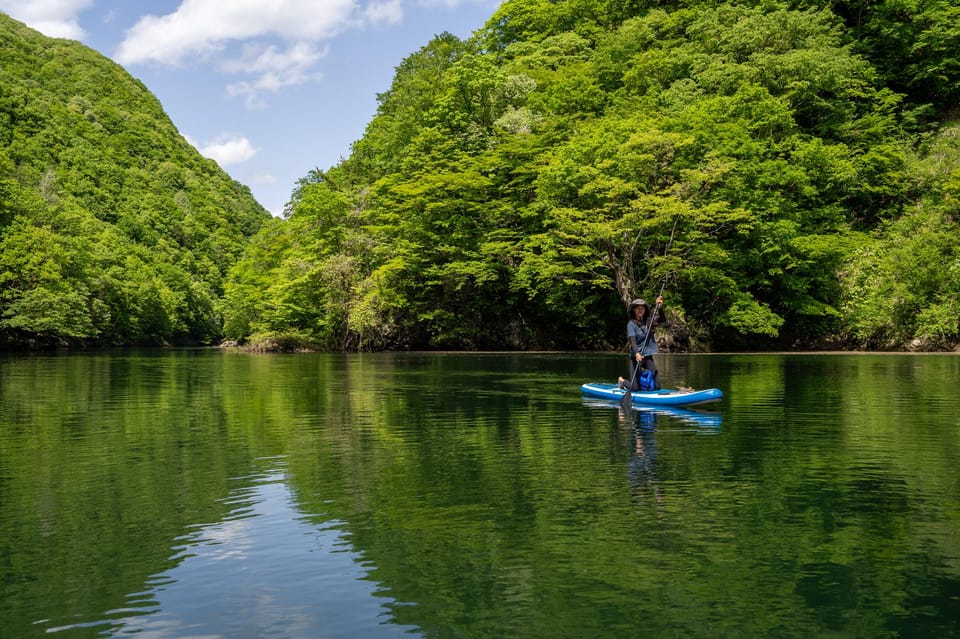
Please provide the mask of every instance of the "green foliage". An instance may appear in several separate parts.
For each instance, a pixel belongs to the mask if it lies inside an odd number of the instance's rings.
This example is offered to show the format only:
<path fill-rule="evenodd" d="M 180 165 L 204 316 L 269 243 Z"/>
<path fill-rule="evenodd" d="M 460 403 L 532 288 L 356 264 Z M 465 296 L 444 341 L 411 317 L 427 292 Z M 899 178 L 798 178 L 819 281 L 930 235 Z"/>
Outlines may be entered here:
<path fill-rule="evenodd" d="M 378 96 L 379 105 L 378 114 L 368 126 L 363 138 L 355 143 L 351 157 L 344 162 L 344 168 L 364 182 L 369 183 L 388 172 L 398 170 L 398 164 L 405 155 L 407 147 L 422 125 L 424 115 L 439 98 L 442 82 L 451 66 L 471 49 L 470 45 L 461 41 L 450 33 L 443 33 L 435 38 L 416 53 L 407 57 L 398 67 L 390 90 Z"/>
<path fill-rule="evenodd" d="M 0 72 L 0 308 L 0 342 L 8 346 L 68 344 L 126 344 L 183 341 L 206 343 L 219 339 L 221 319 L 216 311 L 226 271 L 268 215 L 244 187 L 234 182 L 211 161 L 203 158 L 179 135 L 155 98 L 122 68 L 78 43 L 46 38 L 0 14 L 0 35 L 5 60 Z"/>
<path fill-rule="evenodd" d="M 313 171 L 298 183 L 283 220 L 268 221 L 246 192 L 187 147 L 154 100 L 120 69 L 78 45 L 42 39 L 10 21 L 2 22 L 12 63 L 0 73 L 0 226 L 4 247 L 0 323 L 6 339 L 140 341 L 228 339 L 331 349 L 601 347 L 622 343 L 622 306 L 636 295 L 653 296 L 664 287 L 678 348 L 818 346 L 949 348 L 960 339 L 956 260 L 958 180 L 955 127 L 934 128 L 957 102 L 957 8 L 942 0 L 862 2 L 632 2 L 507 0 L 475 36 L 465 41 L 443 32 L 402 62 L 374 117 L 346 160 L 327 171 Z"/>
<path fill-rule="evenodd" d="M 918 188 L 924 195 L 898 219 L 880 228 L 850 259 L 844 271 L 844 314 L 852 337 L 865 347 L 888 348 L 909 342 L 914 349 L 929 350 L 947 348 L 960 341 L 960 194 L 960 126 L 954 124 L 927 141 L 913 160 L 912 173 L 919 181 Z"/>
<path fill-rule="evenodd" d="M 960 60 L 956 54 L 960 49 L 960 7 L 950 0 L 880 0 L 873 2 L 858 0 L 834 0 L 831 5 L 836 13 L 845 20 L 852 45 L 871 62 L 891 89 L 902 93 L 918 113 L 934 120 L 943 120 L 945 115 L 949 116 L 960 98 Z M 809 0 L 797 0 L 796 5 L 823 4 Z"/>
<path fill-rule="evenodd" d="M 835 269 L 842 252 L 846 222 L 842 200 L 858 196 L 859 156 L 852 147 L 871 132 L 844 132 L 804 114 L 808 112 L 833 121 L 819 103 L 839 104 L 838 94 L 853 86 L 843 121 L 862 111 L 875 119 L 890 119 L 881 99 L 872 113 L 863 84 L 864 66 L 837 47 L 832 24 L 821 15 L 731 9 L 693 14 L 672 24 L 678 33 L 666 32 L 662 14 L 652 14 L 646 29 L 629 22 L 623 29 L 625 36 L 660 31 L 650 46 L 675 47 L 656 55 L 652 47 L 637 56 L 661 71 L 657 83 L 636 84 L 634 79 L 651 75 L 634 67 L 626 71 L 618 105 L 593 122 L 583 123 L 577 134 L 558 148 L 540 173 L 540 202 L 547 207 L 549 222 L 543 233 L 531 239 L 530 257 L 521 269 L 526 285 L 542 289 L 551 279 L 579 285 L 581 302 L 586 292 L 613 285 L 624 303 L 640 291 L 652 292 L 665 280 L 680 286 L 671 303 L 689 318 L 713 331 L 732 327 L 737 333 L 775 336 L 788 319 L 795 324 L 810 316 L 834 315 Z M 825 66 L 830 95 L 807 80 L 802 95 L 791 78 L 818 77 L 817 66 Z M 688 61 L 674 66 L 676 77 L 665 76 L 660 60 Z M 789 69 L 804 51 L 830 46 L 822 52 Z M 547 304 L 570 305 L 568 297 L 547 295 Z M 620 55 L 627 49 L 613 36 L 609 46 Z M 815 134 L 826 127 L 834 138 Z"/>
<path fill-rule="evenodd" d="M 916 77 L 950 79 L 951 7 L 920 0 L 892 18 L 892 4 L 871 5 L 857 25 L 847 5 L 814 3 L 608 3 L 591 0 L 552 2 L 506 1 L 474 39 L 463 42 L 445 33 L 400 64 L 391 90 L 380 96 L 380 109 L 349 158 L 322 177 L 330 192 L 318 198 L 295 196 L 288 222 L 297 230 L 282 233 L 269 285 L 247 269 L 234 269 L 228 289 L 247 287 L 268 293 L 257 320 L 272 331 L 304 331 L 328 347 L 597 347 L 622 342 L 622 305 L 637 295 L 652 296 L 665 286 L 669 310 L 690 343 L 709 347 L 897 343 L 914 334 L 943 347 L 957 338 L 953 285 L 916 267 L 881 267 L 894 240 L 929 260 L 952 259 L 955 183 L 949 179 L 919 181 L 926 165 L 912 159 L 907 127 L 917 123 L 917 103 L 929 97 L 893 80 L 877 42 L 856 39 L 876 28 L 911 26 L 897 42 L 917 65 Z M 894 331 L 866 302 L 889 293 L 882 286 L 923 292 L 915 319 Z M 901 234 L 924 235 L 926 229 L 944 234 L 906 245 Z M 956 172 L 957 159 L 949 156 L 943 170 Z M 930 204 L 913 206 L 921 193 Z M 302 227 L 299 217 L 319 223 Z"/>

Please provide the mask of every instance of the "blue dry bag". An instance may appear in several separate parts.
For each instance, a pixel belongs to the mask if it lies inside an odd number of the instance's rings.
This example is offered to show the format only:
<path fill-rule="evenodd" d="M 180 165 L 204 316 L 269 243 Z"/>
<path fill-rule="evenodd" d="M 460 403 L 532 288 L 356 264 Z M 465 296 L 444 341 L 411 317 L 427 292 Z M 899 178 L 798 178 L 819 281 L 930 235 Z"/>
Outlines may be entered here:
<path fill-rule="evenodd" d="M 639 389 L 642 391 L 651 391 L 655 390 L 655 382 L 654 375 L 649 369 L 645 369 L 640 372 L 639 379 Z"/>

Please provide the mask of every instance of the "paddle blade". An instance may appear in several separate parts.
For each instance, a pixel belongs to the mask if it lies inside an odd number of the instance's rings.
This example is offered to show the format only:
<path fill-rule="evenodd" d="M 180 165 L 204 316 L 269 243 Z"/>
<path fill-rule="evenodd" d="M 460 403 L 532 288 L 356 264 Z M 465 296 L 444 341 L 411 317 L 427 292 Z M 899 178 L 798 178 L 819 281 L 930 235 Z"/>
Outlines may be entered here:
<path fill-rule="evenodd" d="M 628 389 L 621 398 L 620 402 L 621 408 L 625 411 L 629 411 L 632 406 L 632 394 Z"/>

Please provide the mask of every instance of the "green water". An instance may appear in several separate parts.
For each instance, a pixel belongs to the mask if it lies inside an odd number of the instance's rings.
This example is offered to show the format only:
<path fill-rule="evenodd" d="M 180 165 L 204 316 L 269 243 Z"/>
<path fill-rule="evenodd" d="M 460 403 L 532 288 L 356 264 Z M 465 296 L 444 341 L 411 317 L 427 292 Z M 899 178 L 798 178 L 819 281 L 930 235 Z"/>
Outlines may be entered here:
<path fill-rule="evenodd" d="M 699 412 L 632 412 L 580 399 L 580 383 L 613 380 L 626 368 L 623 356 L 596 354 L 500 354 L 250 355 L 208 349 L 0 358 L 0 637 L 260 638 L 381 637 L 960 637 L 960 357 L 953 355 L 817 355 L 657 356 L 664 386 L 720 387 L 726 399 Z"/>

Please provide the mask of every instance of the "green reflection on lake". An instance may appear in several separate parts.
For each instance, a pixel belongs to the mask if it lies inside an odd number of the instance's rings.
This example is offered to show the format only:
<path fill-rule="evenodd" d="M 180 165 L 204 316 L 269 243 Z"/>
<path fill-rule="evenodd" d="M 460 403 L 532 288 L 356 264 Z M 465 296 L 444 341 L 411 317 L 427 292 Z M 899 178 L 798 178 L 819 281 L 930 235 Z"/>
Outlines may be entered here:
<path fill-rule="evenodd" d="M 635 411 L 630 415 L 579 398 L 581 382 L 614 380 L 626 365 L 622 356 L 591 354 L 496 354 L 254 355 L 201 349 L 4 358 L 0 368 L 0 636 L 100 637 L 142 632 L 151 637 L 355 637 L 420 635 L 427 637 L 923 637 L 960 635 L 960 357 L 948 355 L 809 355 L 657 356 L 664 384 L 722 388 L 726 399 L 703 411 Z"/>

